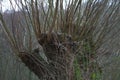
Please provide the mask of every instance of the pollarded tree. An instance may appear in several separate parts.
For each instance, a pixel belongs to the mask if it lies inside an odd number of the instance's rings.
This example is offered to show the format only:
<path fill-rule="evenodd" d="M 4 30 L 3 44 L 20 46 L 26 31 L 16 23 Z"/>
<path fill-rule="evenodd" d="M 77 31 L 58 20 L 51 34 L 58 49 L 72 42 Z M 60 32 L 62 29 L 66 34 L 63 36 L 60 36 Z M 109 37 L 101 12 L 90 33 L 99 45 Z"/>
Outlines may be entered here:
<path fill-rule="evenodd" d="M 84 0 L 70 0 L 66 3 L 62 0 L 49 0 L 45 2 L 39 2 L 36 0 L 30 0 L 18 1 L 20 0 L 16 1 L 16 5 L 18 6 L 21 13 L 21 14 L 18 15 L 17 23 L 16 21 L 17 26 L 13 28 L 13 25 L 11 28 L 7 25 L 2 13 L 0 13 L 0 18 L 2 26 L 9 40 L 12 49 L 16 56 L 18 56 L 25 65 L 41 79 L 50 80 L 93 80 L 100 79 L 100 78 L 102 71 L 98 61 L 97 62 L 97 58 L 105 53 L 104 51 L 107 46 L 107 50 L 112 51 L 116 49 L 117 51 L 117 48 L 112 49 L 111 46 L 117 46 L 114 44 L 118 41 L 119 37 L 119 32 L 120 27 L 115 25 L 119 24 L 118 23 L 120 19 L 120 9 L 119 5 L 120 1 L 118 0 L 112 1 L 114 0 L 89 0 L 84 2 Z M 13 8 L 14 10 L 14 6 L 12 6 Z M 114 40 L 113 38 L 114 35 Z"/>

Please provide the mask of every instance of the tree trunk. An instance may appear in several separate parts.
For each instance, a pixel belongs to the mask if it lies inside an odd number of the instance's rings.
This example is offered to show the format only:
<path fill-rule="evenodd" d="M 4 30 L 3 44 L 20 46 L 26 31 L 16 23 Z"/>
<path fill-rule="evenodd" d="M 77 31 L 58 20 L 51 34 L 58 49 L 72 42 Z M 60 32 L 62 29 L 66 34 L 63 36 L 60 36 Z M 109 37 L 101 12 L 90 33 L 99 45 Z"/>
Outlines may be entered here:
<path fill-rule="evenodd" d="M 45 53 L 48 59 L 49 64 L 45 64 L 47 63 L 41 61 L 38 59 L 37 58 L 34 54 L 20 54 L 19 56 L 23 62 L 24 63 L 25 63 L 28 68 L 36 74 L 39 78 L 39 79 L 44 80 L 73 80 L 74 75 L 73 70 L 74 52 L 73 54 L 74 50 L 74 42 L 71 37 L 67 35 L 51 33 L 52 34 L 43 33 L 42 35 L 41 33 L 40 39 L 38 41 L 41 46 L 42 46 Z"/>

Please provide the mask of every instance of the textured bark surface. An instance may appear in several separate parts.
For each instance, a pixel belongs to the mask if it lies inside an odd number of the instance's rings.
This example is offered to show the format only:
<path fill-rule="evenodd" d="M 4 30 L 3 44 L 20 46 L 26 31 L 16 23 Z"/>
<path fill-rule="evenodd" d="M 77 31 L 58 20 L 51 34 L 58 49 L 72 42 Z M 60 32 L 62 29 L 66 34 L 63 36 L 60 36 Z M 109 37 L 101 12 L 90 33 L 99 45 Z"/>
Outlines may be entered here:
<path fill-rule="evenodd" d="M 51 80 L 51 79 L 54 80 L 54 79 L 52 79 L 53 78 L 53 74 L 55 73 L 53 71 L 51 71 L 52 70 L 52 67 L 50 67 L 47 63 L 44 62 L 42 60 L 38 59 L 38 57 L 35 56 L 34 54 L 22 53 L 22 54 L 19 54 L 19 56 L 24 64 L 29 68 L 29 70 L 31 70 L 32 72 L 35 73 L 38 77 L 41 80 L 42 79 L 43 80 L 43 79 L 46 79 L 46 80 Z M 48 76 L 50 76 L 48 77 Z M 51 70 L 50 69 L 51 69 Z"/>
<path fill-rule="evenodd" d="M 48 59 L 50 63 L 51 66 L 52 64 L 55 69 L 56 76 L 56 80 L 72 80 L 73 74 L 73 65 L 74 57 L 73 50 L 74 42 L 73 42 L 71 37 L 67 35 L 64 34 L 64 35 L 52 33 L 51 34 L 47 35 L 49 34 L 42 34 L 41 39 L 40 38 L 39 42 L 42 46 Z"/>
<path fill-rule="evenodd" d="M 25 63 L 26 66 L 37 75 L 40 79 L 45 80 L 73 80 L 74 75 L 73 73 L 73 69 L 74 53 L 73 55 L 74 49 L 74 45 L 75 45 L 70 36 L 66 35 L 56 34 L 54 33 L 48 34 L 45 33 L 41 35 L 39 40 L 38 41 L 41 46 L 42 46 L 45 53 L 48 59 L 49 64 L 44 63 L 44 61 L 42 64 L 42 60 L 38 59 L 34 54 L 19 54 L 19 56 L 21 59 L 23 63 Z"/>

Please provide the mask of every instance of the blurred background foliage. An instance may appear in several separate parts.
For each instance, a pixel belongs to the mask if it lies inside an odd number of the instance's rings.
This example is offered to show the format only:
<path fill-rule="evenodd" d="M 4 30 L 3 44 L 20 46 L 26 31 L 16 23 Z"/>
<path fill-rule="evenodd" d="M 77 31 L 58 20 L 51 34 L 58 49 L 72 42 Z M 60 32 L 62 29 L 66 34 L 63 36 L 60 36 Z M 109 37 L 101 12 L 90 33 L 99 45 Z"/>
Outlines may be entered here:
<path fill-rule="evenodd" d="M 61 0 L 50 0 L 46 1 L 38 0 L 27 0 L 19 1 L 19 0 L 15 2 L 19 8 L 19 10 L 15 12 L 15 8 L 11 1 L 9 0 L 12 6 L 12 10 L 4 12 L 0 11 L 0 21 L 1 19 L 0 28 L 0 80 L 39 80 L 37 76 L 29 69 L 23 63 L 18 57 L 19 52 L 25 51 L 32 52 L 32 51 L 37 45 L 37 48 L 39 43 L 37 41 L 39 40 L 41 33 L 52 33 L 53 31 L 57 34 L 58 33 L 70 34 L 74 41 L 80 43 L 78 48 L 75 47 L 77 55 L 75 55 L 74 64 L 73 63 L 74 69 L 74 79 L 72 80 L 88 80 L 84 78 L 86 77 L 87 78 L 90 72 L 90 78 L 87 79 L 90 80 L 119 80 L 120 78 L 120 44 L 120 22 L 119 24 L 120 18 L 120 1 L 118 0 L 66 0 L 67 5 L 66 3 Z M 92 69 L 91 73 L 88 69 Z M 45 60 L 47 59 L 44 56 Z"/>

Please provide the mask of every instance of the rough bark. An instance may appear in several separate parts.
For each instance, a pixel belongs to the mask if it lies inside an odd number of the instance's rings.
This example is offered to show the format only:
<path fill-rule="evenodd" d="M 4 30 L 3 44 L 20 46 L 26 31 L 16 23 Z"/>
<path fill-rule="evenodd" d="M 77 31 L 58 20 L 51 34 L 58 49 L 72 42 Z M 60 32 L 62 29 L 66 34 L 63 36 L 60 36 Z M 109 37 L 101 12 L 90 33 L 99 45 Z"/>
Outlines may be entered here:
<path fill-rule="evenodd" d="M 27 67 L 37 75 L 40 79 L 49 80 L 73 80 L 73 74 L 74 76 L 73 69 L 74 53 L 74 48 L 75 44 L 71 37 L 67 35 L 63 34 L 50 33 L 52 34 L 43 33 L 42 35 L 41 33 L 40 39 L 38 41 L 41 46 L 42 46 L 45 53 L 48 59 L 49 64 L 47 64 L 38 59 L 34 54 L 30 55 L 32 54 L 20 54 L 19 57 L 21 58 L 22 62 L 26 64 Z"/>

